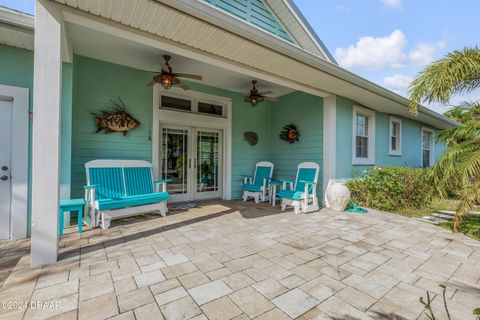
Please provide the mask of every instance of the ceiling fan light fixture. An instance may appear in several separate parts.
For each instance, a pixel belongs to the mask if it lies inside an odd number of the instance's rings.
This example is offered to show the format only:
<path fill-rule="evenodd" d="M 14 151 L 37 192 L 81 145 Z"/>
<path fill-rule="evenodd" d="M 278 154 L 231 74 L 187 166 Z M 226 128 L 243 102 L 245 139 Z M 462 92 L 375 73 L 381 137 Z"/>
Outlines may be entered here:
<path fill-rule="evenodd" d="M 262 96 L 256 95 L 252 95 L 244 99 L 246 100 L 244 101 L 248 102 L 254 107 L 265 100 L 264 99 Z"/>
<path fill-rule="evenodd" d="M 174 76 L 169 74 L 163 73 L 162 73 L 160 77 L 160 82 L 163 88 L 167 90 L 171 88 L 173 86 L 174 82 Z"/>

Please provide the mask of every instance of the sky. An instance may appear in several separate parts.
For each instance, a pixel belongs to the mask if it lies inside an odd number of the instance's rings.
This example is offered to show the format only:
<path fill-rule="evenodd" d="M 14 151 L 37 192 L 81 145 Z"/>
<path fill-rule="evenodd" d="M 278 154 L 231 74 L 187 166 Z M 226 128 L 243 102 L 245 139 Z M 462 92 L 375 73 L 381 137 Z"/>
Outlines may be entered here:
<path fill-rule="evenodd" d="M 480 45 L 480 20 L 478 16 L 480 9 L 480 0 L 293 0 L 320 38 L 341 66 L 365 78 L 402 95 L 406 95 L 410 81 L 427 65 L 443 56 L 448 52 L 468 46 Z M 0 0 L 1 5 L 34 14 L 34 0 Z M 452 99 L 453 104 L 463 100 L 480 100 L 480 92 L 475 92 L 468 95 Z M 433 105 L 429 107 L 439 112 L 445 111 L 448 106 Z"/>

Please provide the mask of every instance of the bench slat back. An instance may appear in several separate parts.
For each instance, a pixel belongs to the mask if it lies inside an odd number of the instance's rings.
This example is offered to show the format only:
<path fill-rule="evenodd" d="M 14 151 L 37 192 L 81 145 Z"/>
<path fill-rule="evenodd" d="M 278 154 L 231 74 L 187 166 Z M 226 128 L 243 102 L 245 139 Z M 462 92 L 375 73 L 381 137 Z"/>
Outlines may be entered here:
<path fill-rule="evenodd" d="M 125 191 L 123 177 L 123 168 L 89 168 L 90 184 L 93 185 L 99 185 L 96 189 L 96 199 L 112 199 L 119 198 L 125 196 Z"/>
<path fill-rule="evenodd" d="M 129 196 L 140 195 L 154 193 L 152 170 L 152 166 L 148 161 L 132 160 L 93 160 L 85 164 L 87 172 L 87 183 L 90 185 L 99 185 L 96 189 L 96 200 L 107 199 L 114 199 Z"/>
<path fill-rule="evenodd" d="M 153 193 L 153 181 L 152 177 L 151 168 L 145 167 L 139 167 L 135 168 L 124 168 L 124 173 L 126 189 L 126 194 L 129 196 L 147 194 Z"/>

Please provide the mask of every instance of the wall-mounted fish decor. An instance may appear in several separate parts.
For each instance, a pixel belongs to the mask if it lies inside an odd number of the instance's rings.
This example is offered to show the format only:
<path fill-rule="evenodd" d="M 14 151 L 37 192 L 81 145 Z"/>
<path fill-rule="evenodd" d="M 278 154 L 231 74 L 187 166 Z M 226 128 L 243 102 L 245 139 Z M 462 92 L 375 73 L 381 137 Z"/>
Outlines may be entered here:
<path fill-rule="evenodd" d="M 139 127 L 141 123 L 126 112 L 126 108 L 125 104 L 119 96 L 118 101 L 112 99 L 110 104 L 111 110 L 109 111 L 101 111 L 101 114 L 92 113 L 95 117 L 96 121 L 97 133 L 103 130 L 105 134 L 116 132 L 123 132 L 123 135 L 126 136 L 129 130 L 134 129 Z"/>

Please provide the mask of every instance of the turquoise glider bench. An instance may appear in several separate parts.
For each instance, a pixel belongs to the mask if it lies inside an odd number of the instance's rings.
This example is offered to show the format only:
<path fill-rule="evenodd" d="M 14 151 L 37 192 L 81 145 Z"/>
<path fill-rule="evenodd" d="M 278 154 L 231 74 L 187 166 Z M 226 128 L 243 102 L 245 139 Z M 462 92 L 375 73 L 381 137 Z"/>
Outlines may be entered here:
<path fill-rule="evenodd" d="M 155 211 L 159 211 L 162 216 L 166 216 L 169 197 L 166 185 L 170 180 L 153 180 L 152 164 L 146 161 L 136 160 L 93 160 L 85 164 L 87 180 L 87 186 L 85 186 L 85 198 L 90 208 L 91 226 L 96 226 L 101 222 L 102 229 L 108 229 L 112 219 L 135 215 L 147 212 Z"/>

